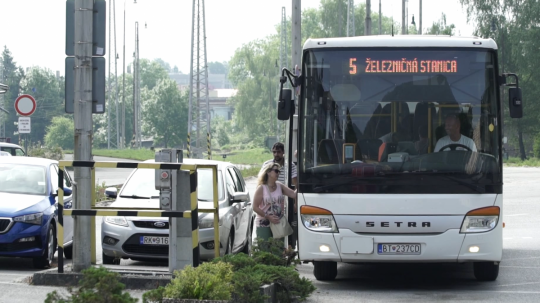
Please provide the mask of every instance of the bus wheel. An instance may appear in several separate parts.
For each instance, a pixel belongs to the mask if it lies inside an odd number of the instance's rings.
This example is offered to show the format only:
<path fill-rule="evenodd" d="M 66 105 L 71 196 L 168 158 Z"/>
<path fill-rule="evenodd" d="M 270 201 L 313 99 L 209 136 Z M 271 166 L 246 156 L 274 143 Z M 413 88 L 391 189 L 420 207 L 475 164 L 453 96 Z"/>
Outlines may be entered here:
<path fill-rule="evenodd" d="M 497 279 L 499 271 L 499 263 L 497 262 L 474 262 L 474 275 L 477 280 L 482 281 L 493 281 Z"/>
<path fill-rule="evenodd" d="M 314 270 L 313 273 L 316 279 L 324 281 L 325 280 L 333 280 L 336 278 L 337 274 L 337 262 L 325 261 L 315 261 L 313 262 L 314 266 Z"/>

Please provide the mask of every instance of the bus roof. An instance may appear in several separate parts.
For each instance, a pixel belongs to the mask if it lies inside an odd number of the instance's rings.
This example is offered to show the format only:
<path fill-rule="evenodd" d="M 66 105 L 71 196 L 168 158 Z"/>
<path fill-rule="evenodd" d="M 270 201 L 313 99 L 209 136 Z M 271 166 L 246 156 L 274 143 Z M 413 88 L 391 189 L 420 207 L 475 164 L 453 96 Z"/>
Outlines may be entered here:
<path fill-rule="evenodd" d="M 497 49 L 497 45 L 493 39 L 487 39 L 476 37 L 448 36 L 446 35 L 397 35 L 395 36 L 385 35 L 379 36 L 361 36 L 351 37 L 329 38 L 308 39 L 304 45 L 303 49 L 346 47 L 461 47 L 491 49 Z"/>

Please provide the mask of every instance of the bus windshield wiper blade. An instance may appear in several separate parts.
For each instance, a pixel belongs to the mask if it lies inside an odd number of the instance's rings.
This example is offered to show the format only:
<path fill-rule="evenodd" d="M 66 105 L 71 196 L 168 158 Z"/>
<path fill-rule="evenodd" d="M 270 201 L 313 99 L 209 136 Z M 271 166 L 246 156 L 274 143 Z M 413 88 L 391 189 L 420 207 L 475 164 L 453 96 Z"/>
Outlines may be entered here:
<path fill-rule="evenodd" d="M 150 197 L 135 195 L 121 195 L 119 196 L 125 198 L 140 199 L 150 199 Z"/>
<path fill-rule="evenodd" d="M 446 178 L 450 180 L 465 186 L 469 188 L 474 190 L 479 193 L 486 193 L 486 191 L 485 186 L 480 185 L 476 184 L 461 180 L 457 178 L 449 176 L 446 176 Z"/>

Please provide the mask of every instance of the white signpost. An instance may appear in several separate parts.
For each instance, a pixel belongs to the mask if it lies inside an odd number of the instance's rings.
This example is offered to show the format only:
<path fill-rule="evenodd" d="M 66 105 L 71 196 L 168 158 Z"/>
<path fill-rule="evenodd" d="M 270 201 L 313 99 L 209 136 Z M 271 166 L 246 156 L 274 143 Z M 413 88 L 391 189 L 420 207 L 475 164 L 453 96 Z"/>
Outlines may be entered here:
<path fill-rule="evenodd" d="M 19 117 L 18 126 L 19 134 L 27 134 L 31 132 L 31 121 L 30 117 L 35 111 L 37 107 L 37 104 L 35 100 L 31 95 L 23 94 L 18 97 L 15 101 L 14 107 L 18 114 L 23 117 Z M 27 147 L 28 135 L 25 135 L 24 145 L 25 149 L 25 154 L 29 155 L 28 154 Z"/>
<path fill-rule="evenodd" d="M 29 117 L 19 117 L 18 120 L 18 130 L 20 134 L 29 133 L 31 132 L 31 118 Z"/>

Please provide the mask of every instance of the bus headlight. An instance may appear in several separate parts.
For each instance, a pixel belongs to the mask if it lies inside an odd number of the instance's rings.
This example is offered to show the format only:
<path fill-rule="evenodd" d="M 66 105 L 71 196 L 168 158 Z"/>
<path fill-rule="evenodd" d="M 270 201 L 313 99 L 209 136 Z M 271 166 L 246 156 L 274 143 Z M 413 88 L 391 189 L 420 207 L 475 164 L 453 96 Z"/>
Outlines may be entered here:
<path fill-rule="evenodd" d="M 300 211 L 302 223 L 306 228 L 312 231 L 319 232 L 331 233 L 335 233 L 339 232 L 338 228 L 332 213 L 325 209 L 312 206 L 301 206 Z"/>
<path fill-rule="evenodd" d="M 494 229 L 497 225 L 500 213 L 500 208 L 495 206 L 491 207 L 482 208 L 471 211 L 467 213 L 463 221 L 460 232 L 463 233 L 475 233 L 486 232 Z"/>

